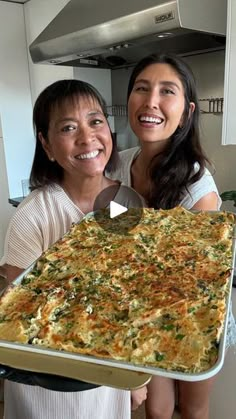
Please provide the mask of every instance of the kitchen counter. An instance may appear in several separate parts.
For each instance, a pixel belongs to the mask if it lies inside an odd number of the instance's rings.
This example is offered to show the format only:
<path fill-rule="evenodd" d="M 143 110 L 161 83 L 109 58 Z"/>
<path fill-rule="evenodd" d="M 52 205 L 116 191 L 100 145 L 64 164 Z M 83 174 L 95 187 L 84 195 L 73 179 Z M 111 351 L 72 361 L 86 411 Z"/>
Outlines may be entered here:
<path fill-rule="evenodd" d="M 14 206 L 15 207 L 16 207 L 23 201 L 24 197 L 17 197 L 15 198 L 10 198 L 9 197 L 8 202 Z"/>

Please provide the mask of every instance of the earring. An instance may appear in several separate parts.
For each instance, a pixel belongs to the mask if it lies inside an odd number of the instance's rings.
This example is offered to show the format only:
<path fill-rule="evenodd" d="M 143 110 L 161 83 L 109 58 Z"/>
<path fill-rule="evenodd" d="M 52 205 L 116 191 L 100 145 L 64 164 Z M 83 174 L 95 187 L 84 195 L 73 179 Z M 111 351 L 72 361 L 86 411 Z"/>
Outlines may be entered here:
<path fill-rule="evenodd" d="M 55 162 L 55 159 L 52 157 L 50 157 L 50 161 L 53 162 Z"/>

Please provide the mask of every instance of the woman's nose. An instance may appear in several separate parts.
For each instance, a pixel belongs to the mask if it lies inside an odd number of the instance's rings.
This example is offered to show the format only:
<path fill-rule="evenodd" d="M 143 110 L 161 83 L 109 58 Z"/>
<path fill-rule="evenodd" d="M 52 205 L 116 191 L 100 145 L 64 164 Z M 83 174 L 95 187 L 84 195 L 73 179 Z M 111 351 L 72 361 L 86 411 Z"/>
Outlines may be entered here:
<path fill-rule="evenodd" d="M 79 131 L 76 137 L 76 141 L 79 143 L 84 144 L 86 143 L 87 144 L 94 141 L 94 135 L 93 131 L 90 127 L 86 126 L 81 126 L 83 127 L 80 127 Z"/>
<path fill-rule="evenodd" d="M 145 105 L 150 108 L 156 109 L 160 108 L 159 107 L 160 98 L 158 93 L 154 91 L 149 91 L 146 97 L 146 100 Z"/>

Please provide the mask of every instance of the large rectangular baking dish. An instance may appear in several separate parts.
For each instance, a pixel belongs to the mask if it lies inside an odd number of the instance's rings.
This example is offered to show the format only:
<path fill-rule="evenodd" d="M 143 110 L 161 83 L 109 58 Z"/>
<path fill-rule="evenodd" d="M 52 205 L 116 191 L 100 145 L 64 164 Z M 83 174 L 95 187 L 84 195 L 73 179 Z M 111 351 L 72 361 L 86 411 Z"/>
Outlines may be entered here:
<path fill-rule="evenodd" d="M 152 375 L 157 375 L 174 379 L 189 381 L 198 381 L 208 379 L 218 373 L 223 366 L 226 348 L 227 326 L 229 315 L 234 269 L 234 264 L 236 248 L 235 240 L 236 238 L 236 228 L 235 226 L 232 242 L 232 265 L 231 274 L 229 280 L 226 301 L 226 313 L 223 331 L 220 341 L 219 347 L 218 358 L 214 366 L 208 370 L 198 373 L 185 373 L 177 371 L 168 371 L 160 368 L 147 366 L 140 366 L 129 363 L 73 353 L 44 348 L 26 344 L 21 344 L 0 340 L 0 364 L 23 370 L 43 373 L 54 374 L 64 377 L 68 377 L 100 385 L 107 385 L 113 387 L 125 389 L 131 389 L 138 388 L 149 382 Z M 20 284 L 24 276 L 31 271 L 35 263 L 33 263 L 30 267 L 21 274 L 14 282 L 15 285 Z"/>

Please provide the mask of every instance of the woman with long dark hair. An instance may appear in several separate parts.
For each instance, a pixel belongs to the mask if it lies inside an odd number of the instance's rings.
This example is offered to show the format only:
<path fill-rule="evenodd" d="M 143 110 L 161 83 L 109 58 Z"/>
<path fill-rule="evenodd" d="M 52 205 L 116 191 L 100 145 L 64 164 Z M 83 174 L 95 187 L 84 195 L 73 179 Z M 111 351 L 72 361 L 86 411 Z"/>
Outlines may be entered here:
<path fill-rule="evenodd" d="M 168 54 L 159 54 L 146 56 L 135 67 L 131 75 L 128 87 L 128 117 L 131 128 L 139 141 L 141 146 L 121 151 L 119 167 L 110 174 L 111 178 L 118 179 L 127 185 L 132 187 L 144 197 L 149 207 L 167 209 L 180 205 L 187 209 L 198 210 L 218 210 L 221 202 L 213 177 L 207 168 L 209 161 L 201 147 L 199 133 L 199 108 L 196 91 L 196 85 L 192 71 L 183 60 L 176 56 Z M 146 419 L 171 419 L 175 405 L 176 384 L 178 388 L 179 403 L 182 419 L 209 419 L 209 396 L 215 377 L 197 382 L 174 381 L 168 378 L 155 376 L 148 386 L 148 395 L 146 403 Z M 234 320 L 231 316 L 231 324 L 228 328 L 229 341 L 236 343 L 236 336 Z"/>

